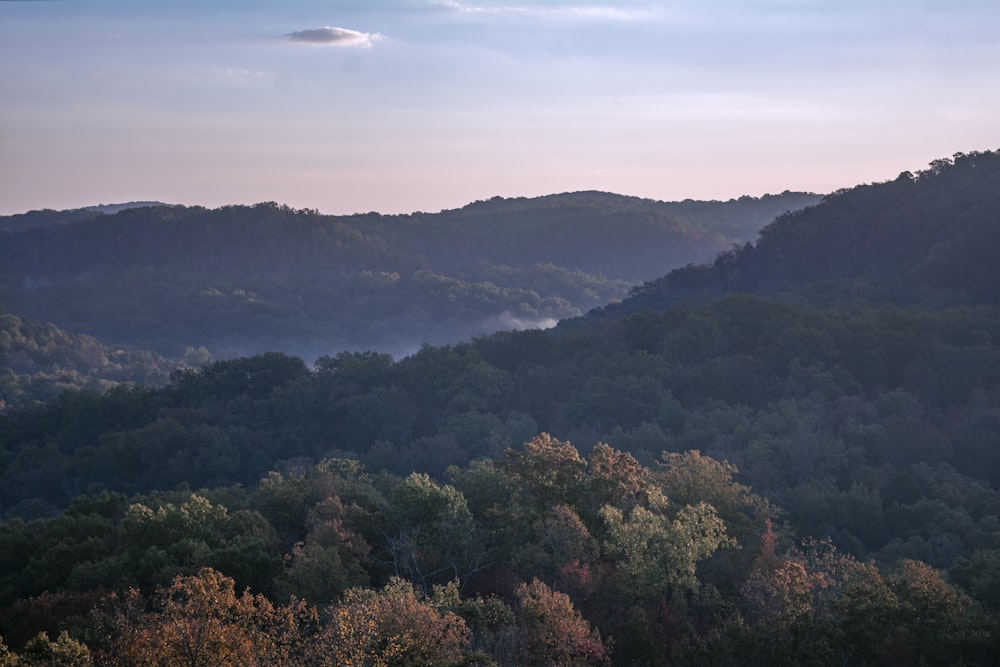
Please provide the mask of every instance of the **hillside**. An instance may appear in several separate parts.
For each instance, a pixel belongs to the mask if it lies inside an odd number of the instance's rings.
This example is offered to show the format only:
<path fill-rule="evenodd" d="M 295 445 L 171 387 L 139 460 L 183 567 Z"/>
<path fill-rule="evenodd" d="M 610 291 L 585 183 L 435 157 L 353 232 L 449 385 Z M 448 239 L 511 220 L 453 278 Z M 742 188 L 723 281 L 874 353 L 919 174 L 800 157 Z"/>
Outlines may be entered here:
<path fill-rule="evenodd" d="M 42 212 L 38 224 L 0 219 L 0 298 L 6 310 L 124 345 L 179 356 L 187 346 L 206 346 L 217 358 L 277 349 L 310 358 L 344 349 L 376 349 L 400 355 L 414 351 L 423 343 L 455 342 L 498 330 L 551 324 L 626 295 L 631 284 L 658 276 L 671 267 L 709 258 L 749 236 L 780 213 L 812 203 L 817 196 L 794 193 L 721 202 L 662 203 L 601 193 L 578 193 L 533 199 L 493 200 L 438 214 L 327 216 L 268 203 L 215 209 L 157 206 L 127 208 L 112 215 Z"/>
<path fill-rule="evenodd" d="M 934 161 L 927 170 L 916 173 L 904 172 L 892 181 L 855 187 L 827 196 L 817 205 L 783 215 L 762 230 L 758 241 L 722 254 L 711 264 L 686 266 L 637 288 L 626 302 L 607 309 L 610 314 L 665 308 L 675 304 L 710 299 L 726 293 L 793 294 L 821 304 L 858 298 L 929 306 L 1000 304 L 1000 263 L 995 260 L 1000 241 L 997 213 L 1000 209 L 1000 152 L 974 152 Z"/>
<path fill-rule="evenodd" d="M 177 368 L 177 363 L 148 352 L 129 351 L 105 344 L 89 336 L 69 333 L 57 327 L 7 313 L 0 313 L 0 410 L 47 401 L 68 390 L 105 390 L 121 384 L 161 385 L 166 383 L 170 373 Z"/>

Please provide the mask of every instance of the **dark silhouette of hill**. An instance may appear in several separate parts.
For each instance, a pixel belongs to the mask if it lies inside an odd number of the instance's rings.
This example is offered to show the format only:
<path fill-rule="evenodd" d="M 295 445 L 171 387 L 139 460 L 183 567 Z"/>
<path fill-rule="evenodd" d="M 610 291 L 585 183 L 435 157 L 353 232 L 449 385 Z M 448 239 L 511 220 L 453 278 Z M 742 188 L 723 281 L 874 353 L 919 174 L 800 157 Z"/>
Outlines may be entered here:
<path fill-rule="evenodd" d="M 934 160 L 929 169 L 917 173 L 903 172 L 893 181 L 859 186 L 830 194 L 817 205 L 782 215 L 761 231 L 757 242 L 721 254 L 710 264 L 687 266 L 637 288 L 626 302 L 606 309 L 607 314 L 620 314 L 649 308 L 661 309 L 685 302 L 701 302 L 727 293 L 796 294 L 818 303 L 864 298 L 905 304 L 958 305 L 1000 304 L 1000 225 L 996 214 L 1000 209 L 1000 152 L 957 153 L 953 159 Z"/>
<path fill-rule="evenodd" d="M 454 342 L 497 330 L 547 325 L 624 296 L 631 284 L 654 277 L 675 266 L 706 259 L 744 239 L 780 213 L 819 200 L 815 195 L 788 192 L 778 195 L 718 202 L 665 203 L 601 193 L 576 193 L 531 199 L 496 199 L 437 214 L 329 216 L 270 203 L 213 209 L 161 205 L 128 207 L 110 215 L 93 212 L 40 212 L 0 220 L 0 301 L 9 311 L 130 346 L 178 355 L 188 346 L 207 346 L 217 357 L 278 350 L 311 358 L 341 349 L 377 349 L 398 354 L 412 352 L 422 343 Z"/>
<path fill-rule="evenodd" d="M 156 206 L 169 206 L 160 202 L 146 201 L 136 201 L 127 203 L 113 204 L 101 204 L 93 206 L 60 211 L 49 209 L 31 211 L 26 213 L 7 216 L 0 216 L 0 232 L 13 232 L 31 229 L 65 225 L 92 220 L 100 215 L 111 214 L 133 208 L 142 208 Z"/>

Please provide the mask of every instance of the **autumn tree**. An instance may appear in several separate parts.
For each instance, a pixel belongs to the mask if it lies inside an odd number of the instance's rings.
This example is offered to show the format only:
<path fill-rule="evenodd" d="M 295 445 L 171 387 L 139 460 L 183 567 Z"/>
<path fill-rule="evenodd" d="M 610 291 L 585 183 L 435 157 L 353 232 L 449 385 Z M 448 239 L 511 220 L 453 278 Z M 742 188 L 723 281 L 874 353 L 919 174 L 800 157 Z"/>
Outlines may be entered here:
<path fill-rule="evenodd" d="M 754 640 L 748 648 L 759 659 L 766 662 L 817 663 L 837 661 L 847 664 L 884 661 L 884 645 L 893 632 L 892 627 L 898 608 L 897 598 L 874 564 L 859 562 L 853 556 L 840 552 L 827 540 L 806 539 L 801 547 L 778 555 L 773 532 L 768 522 L 759 554 L 742 589 L 749 613 Z"/>
<path fill-rule="evenodd" d="M 571 502 L 576 498 L 578 485 L 584 477 L 587 463 L 580 457 L 579 451 L 570 443 L 558 440 L 547 433 L 542 433 L 523 445 L 523 450 L 508 449 L 504 456 L 503 467 L 519 485 L 526 494 L 542 503 Z"/>
<path fill-rule="evenodd" d="M 442 667 L 459 664 L 469 637 L 469 630 L 464 621 L 453 612 L 439 609 L 420 597 L 410 582 L 394 577 L 384 588 L 378 591 L 360 588 L 348 590 L 342 602 L 331 609 L 331 616 L 316 647 L 318 664 L 331 667 L 354 665 L 369 667 Z"/>
<path fill-rule="evenodd" d="M 598 631 L 589 624 L 574 607 L 570 599 L 566 594 L 554 591 L 536 578 L 530 583 L 521 584 L 516 590 L 517 608 L 519 621 L 525 633 L 521 664 L 542 667 L 570 667 L 607 664 L 611 646 L 603 641 Z"/>
<path fill-rule="evenodd" d="M 277 587 L 279 594 L 299 596 L 312 603 L 328 603 L 348 588 L 367 584 L 369 579 L 365 566 L 370 563 L 369 555 L 371 548 L 363 537 L 346 525 L 350 509 L 345 507 L 340 497 L 334 496 L 317 503 L 310 511 L 306 519 L 307 534 L 305 540 L 294 545 L 291 553 L 286 556 L 286 568 L 277 579 Z"/>
<path fill-rule="evenodd" d="M 315 611 L 294 600 L 288 607 L 275 608 L 265 597 L 247 592 L 237 595 L 233 580 L 207 567 L 196 576 L 178 576 L 170 586 L 158 589 L 151 609 L 147 609 L 138 593 L 133 590 L 120 599 L 115 618 L 115 628 L 118 638 L 112 651 L 104 659 L 109 664 L 125 666 L 188 667 L 208 667 L 216 665 L 239 665 L 248 667 L 304 664 L 305 642 L 303 635 L 316 625 Z"/>
<path fill-rule="evenodd" d="M 729 533 L 744 543 L 761 532 L 765 520 L 772 518 L 777 513 L 767 500 L 753 493 L 750 488 L 734 480 L 739 471 L 735 465 L 703 455 L 697 449 L 681 453 L 664 452 L 652 476 L 670 500 L 681 505 L 705 502 L 711 505 L 725 522 Z"/>
<path fill-rule="evenodd" d="M 596 443 L 587 461 L 585 499 L 592 512 L 606 504 L 618 507 L 624 507 L 638 502 L 641 495 L 650 488 L 650 471 L 639 463 L 632 454 L 615 449 L 604 443 Z"/>

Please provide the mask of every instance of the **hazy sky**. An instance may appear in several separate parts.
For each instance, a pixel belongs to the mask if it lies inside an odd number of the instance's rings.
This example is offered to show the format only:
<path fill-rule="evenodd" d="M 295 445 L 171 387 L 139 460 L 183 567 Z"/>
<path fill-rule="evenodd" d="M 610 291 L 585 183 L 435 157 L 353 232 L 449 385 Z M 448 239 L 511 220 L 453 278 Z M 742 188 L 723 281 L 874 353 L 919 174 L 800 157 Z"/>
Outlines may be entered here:
<path fill-rule="evenodd" d="M 494 196 L 528 196 L 593 188 L 659 199 L 726 198 L 792 189 L 825 192 L 863 182 L 885 180 L 958 151 L 1000 149 L 1000 2 L 993 0 L 682 0 L 662 2 L 419 0 L 231 0 L 0 0 L 0 213 L 148 199 L 210 206 L 271 200 L 330 213 L 435 211 Z"/>

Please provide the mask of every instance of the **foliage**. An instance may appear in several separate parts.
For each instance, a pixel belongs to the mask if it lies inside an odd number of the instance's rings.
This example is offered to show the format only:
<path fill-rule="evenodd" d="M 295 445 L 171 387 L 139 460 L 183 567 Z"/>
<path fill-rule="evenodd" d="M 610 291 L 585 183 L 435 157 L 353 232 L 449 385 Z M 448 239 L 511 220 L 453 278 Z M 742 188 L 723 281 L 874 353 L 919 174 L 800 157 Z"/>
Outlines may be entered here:
<path fill-rule="evenodd" d="M 375 667 L 392 667 L 398 665 L 407 665 L 431 667 L 457 664 L 461 661 L 463 648 L 468 638 L 468 629 L 464 621 L 451 611 L 443 611 L 420 599 L 412 585 L 404 580 L 394 578 L 380 591 L 353 589 L 347 593 L 343 601 L 332 610 L 332 618 L 321 640 L 326 656 L 322 664 L 337 665 L 371 665 Z"/>
<path fill-rule="evenodd" d="M 907 560 L 888 573 L 836 549 L 829 541 L 806 540 L 801 548 L 779 549 L 794 535 L 776 536 L 767 517 L 777 512 L 732 477 L 733 467 L 694 451 L 670 456 L 652 471 L 621 451 L 600 442 L 585 459 L 571 443 L 543 434 L 500 460 L 450 470 L 455 486 L 415 473 L 405 478 L 367 475 L 356 460 L 334 459 L 269 474 L 252 489 L 230 488 L 132 498 L 111 494 L 78 498 L 65 514 L 36 522 L 9 521 L 1 525 L 6 557 L 0 625 L 22 660 L 50 649 L 47 637 L 69 630 L 59 650 L 104 664 L 372 664 L 376 665 L 541 664 L 682 664 L 721 659 L 716 641 L 728 635 L 730 658 L 757 664 L 852 662 L 871 663 L 960 655 L 970 664 L 989 664 L 997 615 L 979 606 L 925 564 Z M 726 521 L 741 526 L 765 522 L 763 538 L 742 538 L 729 534 Z M 756 558 L 727 559 L 755 544 Z M 960 581 L 972 580 L 960 564 L 954 569 Z M 551 475 L 543 474 L 542 461 L 555 462 Z"/>
<path fill-rule="evenodd" d="M 550 665 L 562 667 L 605 664 L 609 649 L 602 640 L 599 633 L 591 627 L 574 608 L 568 596 L 552 590 L 541 581 L 535 579 L 528 583 L 521 584 L 516 591 L 518 607 L 526 635 L 522 665 Z"/>
<path fill-rule="evenodd" d="M 155 386 L 165 384 L 177 363 L 152 353 L 131 351 L 101 342 L 90 336 L 69 333 L 50 323 L 46 324 L 0 311 L 0 410 L 46 402 L 69 390 L 104 391 L 116 386 L 141 384 Z"/>
<path fill-rule="evenodd" d="M 294 601 L 287 607 L 275 608 L 265 597 L 247 592 L 237 596 L 233 580 L 211 569 L 204 569 L 195 576 L 178 576 L 169 586 L 158 590 L 151 609 L 144 609 L 136 590 L 129 591 L 120 605 L 114 621 L 117 638 L 111 651 L 102 658 L 110 665 L 159 665 L 192 667 L 228 664 L 253 665 L 298 665 L 303 655 L 302 634 L 315 621 L 315 613 Z"/>

